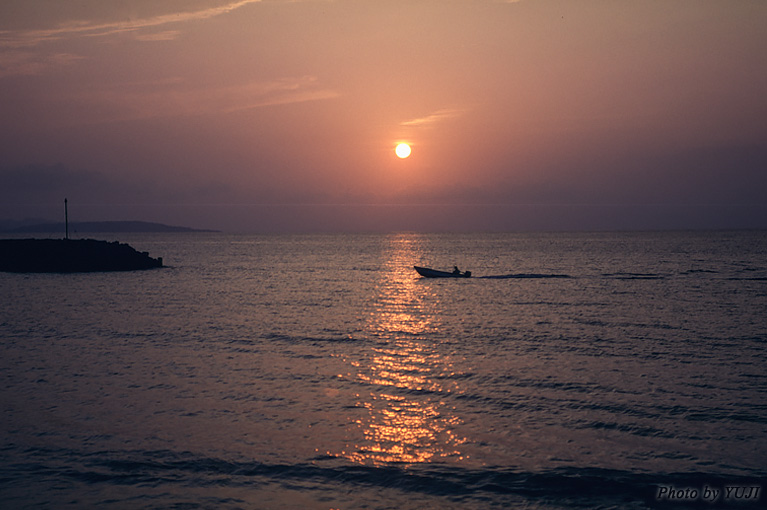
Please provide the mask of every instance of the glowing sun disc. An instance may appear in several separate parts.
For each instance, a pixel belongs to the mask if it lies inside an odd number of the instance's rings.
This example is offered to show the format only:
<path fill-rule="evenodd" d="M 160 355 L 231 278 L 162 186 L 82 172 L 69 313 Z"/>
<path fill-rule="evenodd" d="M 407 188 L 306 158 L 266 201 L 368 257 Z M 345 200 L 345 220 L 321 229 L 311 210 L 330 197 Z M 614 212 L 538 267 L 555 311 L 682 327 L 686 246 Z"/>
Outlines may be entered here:
<path fill-rule="evenodd" d="M 408 157 L 411 153 L 411 149 L 409 145 L 405 143 L 401 143 L 396 146 L 395 151 L 396 155 L 400 158 L 403 159 Z"/>

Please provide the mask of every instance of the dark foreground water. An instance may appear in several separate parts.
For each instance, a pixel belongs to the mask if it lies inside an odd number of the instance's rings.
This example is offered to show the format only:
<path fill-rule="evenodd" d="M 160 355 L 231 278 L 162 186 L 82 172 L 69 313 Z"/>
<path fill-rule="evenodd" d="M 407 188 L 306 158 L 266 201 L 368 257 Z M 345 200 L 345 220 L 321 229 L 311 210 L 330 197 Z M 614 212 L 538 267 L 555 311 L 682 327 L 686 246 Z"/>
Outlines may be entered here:
<path fill-rule="evenodd" d="M 164 260 L 168 268 L 128 273 L 23 275 L 0 273 L 0 508 L 307 508 L 311 509 L 462 508 L 762 508 L 767 496 L 767 232 L 665 233 L 301 236 L 236 236 L 220 234 L 120 235 L 119 239 Z M 420 279 L 412 269 L 413 264 L 449 269 L 455 264 L 481 278 L 438 280 Z"/>

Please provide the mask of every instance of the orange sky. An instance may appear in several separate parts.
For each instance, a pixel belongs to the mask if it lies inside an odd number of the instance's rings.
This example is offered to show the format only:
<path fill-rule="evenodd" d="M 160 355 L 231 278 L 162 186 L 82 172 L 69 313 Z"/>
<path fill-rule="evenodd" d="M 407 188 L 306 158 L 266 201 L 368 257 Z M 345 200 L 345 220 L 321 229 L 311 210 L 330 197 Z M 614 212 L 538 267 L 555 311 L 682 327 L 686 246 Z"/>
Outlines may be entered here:
<path fill-rule="evenodd" d="M 468 230 L 767 227 L 767 3 L 760 1 L 515 1 L 233 1 L 6 0 L 0 4 L 0 200 L 0 218 L 56 217 L 65 195 L 76 219 L 138 219 L 238 231 L 393 230 Z M 412 156 L 401 161 L 393 147 L 403 140 L 412 145 Z"/>

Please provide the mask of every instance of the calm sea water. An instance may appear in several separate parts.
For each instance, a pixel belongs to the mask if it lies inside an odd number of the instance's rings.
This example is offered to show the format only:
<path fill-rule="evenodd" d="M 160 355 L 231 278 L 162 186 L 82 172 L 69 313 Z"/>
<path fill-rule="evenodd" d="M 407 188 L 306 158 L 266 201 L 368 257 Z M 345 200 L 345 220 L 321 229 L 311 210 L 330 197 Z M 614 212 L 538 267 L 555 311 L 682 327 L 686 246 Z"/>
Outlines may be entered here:
<path fill-rule="evenodd" d="M 119 235 L 119 239 L 164 260 L 168 268 L 128 273 L 19 275 L 0 273 L 0 508 L 307 508 L 311 509 L 466 508 L 685 508 L 689 506 L 759 508 L 767 501 L 767 244 L 767 232 L 666 232 L 652 233 L 424 235 L 420 234 L 267 236 L 211 234 Z M 477 279 L 422 280 L 412 265 L 471 270 Z"/>

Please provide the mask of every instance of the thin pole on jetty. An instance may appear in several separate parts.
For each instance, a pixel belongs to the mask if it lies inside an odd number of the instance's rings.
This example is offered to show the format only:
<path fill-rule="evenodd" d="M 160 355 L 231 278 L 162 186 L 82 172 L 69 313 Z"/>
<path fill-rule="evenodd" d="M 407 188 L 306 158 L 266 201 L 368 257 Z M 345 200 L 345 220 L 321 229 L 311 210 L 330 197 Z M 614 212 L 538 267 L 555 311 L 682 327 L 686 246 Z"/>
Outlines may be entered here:
<path fill-rule="evenodd" d="M 69 240 L 68 220 L 68 202 L 66 198 L 64 199 L 65 211 L 65 239 Z"/>

